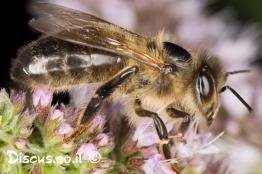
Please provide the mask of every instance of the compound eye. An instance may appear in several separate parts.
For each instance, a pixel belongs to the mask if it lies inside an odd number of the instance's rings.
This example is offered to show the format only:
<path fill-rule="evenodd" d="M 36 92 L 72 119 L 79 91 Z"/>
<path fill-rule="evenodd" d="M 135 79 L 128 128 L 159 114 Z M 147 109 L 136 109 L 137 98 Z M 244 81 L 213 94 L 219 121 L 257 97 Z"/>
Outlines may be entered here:
<path fill-rule="evenodd" d="M 209 99 L 213 95 L 214 91 L 214 81 L 212 75 L 205 66 L 200 72 L 198 76 L 197 83 L 197 90 L 199 94 L 201 101 L 205 100 L 204 101 Z"/>
<path fill-rule="evenodd" d="M 169 58 L 175 61 L 175 62 L 184 63 L 189 62 L 191 60 L 191 56 L 189 52 L 185 49 L 178 45 L 170 42 L 164 42 L 164 47 L 167 52 L 168 52 L 169 56 Z"/>

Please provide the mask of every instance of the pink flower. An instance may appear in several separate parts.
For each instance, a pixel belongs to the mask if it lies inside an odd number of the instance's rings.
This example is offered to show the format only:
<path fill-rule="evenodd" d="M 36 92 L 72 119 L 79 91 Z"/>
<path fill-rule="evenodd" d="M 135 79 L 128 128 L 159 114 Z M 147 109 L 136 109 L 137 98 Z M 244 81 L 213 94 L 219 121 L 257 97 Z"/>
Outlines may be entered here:
<path fill-rule="evenodd" d="M 104 126 L 105 122 L 105 117 L 103 115 L 99 114 L 98 115 L 97 114 L 93 120 L 92 119 L 92 124 L 91 129 L 100 129 Z"/>
<path fill-rule="evenodd" d="M 154 126 L 153 121 L 153 120 L 145 122 L 144 122 L 138 125 L 132 139 L 133 141 L 137 141 L 137 148 L 144 147 L 159 143 L 160 141 Z M 167 124 L 166 123 L 167 131 L 170 132 L 173 128 L 175 123 L 171 122 Z"/>
<path fill-rule="evenodd" d="M 33 130 L 32 125 L 32 124 L 35 119 L 36 115 L 35 113 L 30 113 L 28 109 L 26 110 L 22 113 L 21 118 L 19 121 L 19 124 L 16 126 L 19 127 L 19 136 L 24 137 L 29 137 Z"/>
<path fill-rule="evenodd" d="M 109 139 L 108 135 L 104 133 L 99 133 L 101 134 L 97 135 L 95 139 L 99 140 L 98 145 L 99 146 L 105 146 L 109 143 Z"/>
<path fill-rule="evenodd" d="M 59 135 L 63 135 L 72 133 L 74 129 L 72 128 L 70 124 L 66 123 L 62 123 L 59 127 L 57 131 L 57 132 Z"/>
<path fill-rule="evenodd" d="M 25 103 L 25 93 L 23 92 L 16 92 L 12 90 L 11 91 L 10 98 L 13 104 L 16 105 L 20 105 L 18 106 L 23 107 Z"/>
<path fill-rule="evenodd" d="M 159 142 L 159 137 L 158 139 L 157 134 L 154 130 L 154 126 L 153 128 L 152 122 L 144 122 L 140 124 L 136 127 L 136 130 L 134 134 L 132 139 L 133 141 L 137 141 L 137 146 L 138 148 L 143 147 L 149 146 L 155 144 Z"/>
<path fill-rule="evenodd" d="M 150 159 L 146 160 L 145 164 L 142 165 L 142 168 L 146 174 L 175 174 L 175 172 L 170 168 L 168 164 L 164 163 L 162 160 L 162 158 L 160 154 L 157 154 L 153 155 Z"/>
<path fill-rule="evenodd" d="M 33 104 L 36 108 L 38 106 L 45 107 L 46 107 L 50 105 L 52 100 L 52 94 L 49 90 L 45 89 L 38 89 L 33 93 L 32 97 L 33 97 L 32 101 L 33 99 Z"/>
<path fill-rule="evenodd" d="M 223 132 L 216 136 L 215 138 L 211 139 L 213 134 L 209 133 L 197 133 L 197 129 L 198 125 L 195 119 L 191 124 L 184 136 L 185 142 L 177 142 L 175 146 L 175 148 L 177 152 L 175 158 L 167 161 L 171 162 L 187 164 L 192 164 L 196 163 L 199 164 L 205 160 L 200 157 L 207 155 L 216 154 L 220 151 L 219 150 L 218 147 L 213 143 L 218 140 L 224 133 Z"/>
<path fill-rule="evenodd" d="M 23 136 L 24 137 L 30 136 L 33 131 L 33 128 L 31 128 L 21 127 L 19 130 L 19 135 Z"/>
<path fill-rule="evenodd" d="M 79 149 L 78 149 L 76 154 L 79 155 L 81 155 L 83 160 L 92 160 L 93 156 L 91 155 L 96 154 L 98 154 L 98 151 L 96 146 L 92 143 L 89 143 L 81 145 Z"/>
<path fill-rule="evenodd" d="M 27 148 L 28 142 L 24 139 L 20 138 L 16 138 L 15 142 L 14 143 L 15 147 L 20 150 L 23 150 Z"/>
<path fill-rule="evenodd" d="M 158 154 L 158 151 L 156 147 L 154 146 L 149 146 L 148 148 L 144 148 L 143 151 L 143 157 L 147 159 L 156 154 Z"/>
<path fill-rule="evenodd" d="M 50 119 L 53 120 L 57 119 L 61 121 L 62 119 L 63 121 L 64 115 L 65 114 L 58 109 L 55 109 L 51 115 Z"/>

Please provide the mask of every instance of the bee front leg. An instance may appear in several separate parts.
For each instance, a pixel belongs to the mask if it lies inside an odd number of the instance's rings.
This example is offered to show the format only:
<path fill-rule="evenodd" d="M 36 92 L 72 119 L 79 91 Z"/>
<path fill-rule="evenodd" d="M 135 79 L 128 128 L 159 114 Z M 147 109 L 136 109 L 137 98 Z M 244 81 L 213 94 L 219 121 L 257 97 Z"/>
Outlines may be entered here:
<path fill-rule="evenodd" d="M 185 132 L 188 128 L 192 119 L 192 116 L 191 115 L 187 113 L 176 109 L 171 107 L 168 107 L 166 110 L 167 113 L 170 117 L 175 118 L 181 118 L 183 119 L 178 131 L 180 133 L 185 133 Z"/>
<path fill-rule="evenodd" d="M 168 132 L 164 123 L 157 113 L 153 112 L 143 109 L 141 104 L 141 100 L 137 98 L 135 101 L 135 112 L 138 116 L 143 117 L 149 117 L 153 119 L 155 128 L 156 128 L 157 133 L 161 141 L 159 146 L 159 150 L 164 159 L 171 159 L 172 157 L 172 155 L 170 151 L 170 145 L 168 136 Z M 180 172 L 176 164 L 171 164 L 172 169 L 178 174 L 180 174 Z"/>
<path fill-rule="evenodd" d="M 77 136 L 84 132 L 85 130 L 89 128 L 91 124 L 91 120 L 94 118 L 95 114 L 100 108 L 104 100 L 112 94 L 118 86 L 122 84 L 127 78 L 138 71 L 138 67 L 136 66 L 132 66 L 122 71 L 110 80 L 97 89 L 94 96 L 91 99 L 87 106 L 85 106 L 83 111 L 79 113 L 77 124 L 78 125 L 76 130 L 68 137 L 64 137 L 64 142 L 67 143 Z"/>

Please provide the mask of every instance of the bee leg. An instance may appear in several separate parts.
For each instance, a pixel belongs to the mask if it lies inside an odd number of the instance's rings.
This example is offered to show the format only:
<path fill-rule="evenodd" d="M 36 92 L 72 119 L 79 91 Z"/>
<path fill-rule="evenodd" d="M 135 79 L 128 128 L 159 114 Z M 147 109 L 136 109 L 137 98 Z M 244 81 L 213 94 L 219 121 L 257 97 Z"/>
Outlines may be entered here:
<path fill-rule="evenodd" d="M 188 128 L 192 119 L 192 116 L 187 113 L 176 109 L 171 107 L 168 107 L 166 110 L 167 114 L 171 117 L 174 118 L 181 118 L 183 119 L 178 131 L 183 134 Z"/>
<path fill-rule="evenodd" d="M 164 123 L 157 113 L 146 110 L 142 108 L 141 104 L 141 100 L 137 98 L 135 101 L 135 112 L 138 116 L 143 117 L 149 117 L 153 119 L 155 128 L 156 128 L 157 133 L 161 141 L 159 146 L 159 150 L 164 159 L 171 159 L 172 157 L 170 149 L 170 145 L 168 136 L 168 132 Z M 180 172 L 176 164 L 171 164 L 172 169 L 178 174 L 180 174 Z"/>
<path fill-rule="evenodd" d="M 90 121 L 94 118 L 96 112 L 98 111 L 102 104 L 104 100 L 112 94 L 116 88 L 124 82 L 130 76 L 138 71 L 138 67 L 136 66 L 132 66 L 122 71 L 113 78 L 107 82 L 97 89 L 94 96 L 93 96 L 88 104 L 81 113 L 78 118 L 78 124 L 77 122 L 78 128 L 68 137 L 64 138 L 64 142 L 66 142 L 66 143 L 70 141 L 75 137 L 79 135 L 83 132 L 90 127 L 91 123 Z"/>

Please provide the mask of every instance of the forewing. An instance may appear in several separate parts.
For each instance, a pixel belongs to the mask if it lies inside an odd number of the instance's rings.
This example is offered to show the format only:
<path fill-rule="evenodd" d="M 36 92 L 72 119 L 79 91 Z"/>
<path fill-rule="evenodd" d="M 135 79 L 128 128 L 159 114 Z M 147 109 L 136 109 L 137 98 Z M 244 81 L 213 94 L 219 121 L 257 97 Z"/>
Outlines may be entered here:
<path fill-rule="evenodd" d="M 103 20 L 89 14 L 72 9 L 64 7 L 59 5 L 46 3 L 37 3 L 33 5 L 33 12 L 41 14 L 38 18 L 30 21 L 30 25 L 37 30 L 48 35 L 67 41 L 90 47 L 96 48 L 118 54 L 135 60 L 152 67 L 160 70 L 163 65 L 162 61 L 160 59 L 156 58 L 154 54 L 147 49 L 147 41 L 149 38 L 144 37 L 129 31 Z"/>

